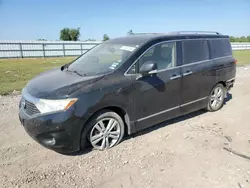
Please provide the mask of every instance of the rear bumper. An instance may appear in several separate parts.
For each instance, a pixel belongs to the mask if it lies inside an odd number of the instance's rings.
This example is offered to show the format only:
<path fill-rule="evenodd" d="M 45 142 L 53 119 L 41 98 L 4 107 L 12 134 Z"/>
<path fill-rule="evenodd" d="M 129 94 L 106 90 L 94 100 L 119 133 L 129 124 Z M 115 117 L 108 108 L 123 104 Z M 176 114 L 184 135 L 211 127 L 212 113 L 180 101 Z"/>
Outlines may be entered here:
<path fill-rule="evenodd" d="M 233 78 L 231 79 L 226 81 L 226 86 L 227 90 L 229 90 L 233 87 L 235 82 L 235 78 Z"/>
<path fill-rule="evenodd" d="M 19 118 L 24 128 L 28 134 L 32 138 L 43 146 L 53 150 L 60 153 L 71 153 L 80 149 L 81 125 L 81 120 L 73 115 L 73 110 L 71 110 L 54 114 L 44 115 L 39 116 L 35 117 L 31 117 L 27 116 L 25 112 L 20 108 L 19 113 Z"/>

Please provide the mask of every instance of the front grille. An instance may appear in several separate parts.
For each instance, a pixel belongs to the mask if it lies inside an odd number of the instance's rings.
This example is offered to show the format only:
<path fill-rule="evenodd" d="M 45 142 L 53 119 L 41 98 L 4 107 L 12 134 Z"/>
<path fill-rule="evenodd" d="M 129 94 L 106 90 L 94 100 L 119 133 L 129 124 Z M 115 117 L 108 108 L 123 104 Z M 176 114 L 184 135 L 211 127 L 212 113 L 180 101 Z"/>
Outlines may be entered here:
<path fill-rule="evenodd" d="M 39 114 L 40 112 L 34 104 L 26 100 L 25 101 L 25 105 L 24 109 L 25 113 L 31 116 L 35 114 Z"/>

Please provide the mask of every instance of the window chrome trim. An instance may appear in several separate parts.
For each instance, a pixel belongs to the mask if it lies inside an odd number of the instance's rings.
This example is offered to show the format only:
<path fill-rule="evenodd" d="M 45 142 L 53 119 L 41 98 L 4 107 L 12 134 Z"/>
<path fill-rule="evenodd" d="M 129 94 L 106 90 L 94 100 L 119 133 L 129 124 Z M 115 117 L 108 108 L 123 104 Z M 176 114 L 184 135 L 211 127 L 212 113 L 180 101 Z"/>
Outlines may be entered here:
<path fill-rule="evenodd" d="M 209 97 L 204 97 L 199 99 L 183 104 L 182 105 L 171 108 L 158 112 L 154 114 L 152 114 L 148 116 L 141 118 L 135 121 L 139 122 L 153 117 L 164 113 L 167 112 L 174 110 L 178 108 L 186 106 L 206 99 Z"/>
<path fill-rule="evenodd" d="M 187 64 L 186 64 L 179 66 L 172 67 L 160 70 L 155 73 L 157 73 L 162 72 L 167 70 L 171 70 L 175 68 L 179 68 L 188 66 L 202 63 L 212 61 L 221 59 L 230 57 L 234 57 L 232 55 L 228 55 L 230 56 L 227 56 L 216 58 L 211 59 L 202 61 L 195 62 Z M 141 73 L 136 73 L 134 74 L 123 74 L 126 76 L 137 75 Z M 130 68 L 128 69 L 129 71 L 130 69 Z M 132 66 L 133 66 L 132 64 L 131 68 Z"/>
<path fill-rule="evenodd" d="M 136 59 L 129 67 L 125 72 L 124 75 L 125 76 L 138 75 L 139 73 L 132 74 L 128 74 L 129 71 L 132 67 L 144 54 L 152 48 L 156 46 L 157 45 L 170 42 L 186 41 L 193 40 L 220 40 L 225 39 L 229 40 L 229 38 L 199 38 L 195 39 L 182 39 L 174 40 L 170 40 L 159 42 L 151 46 Z M 196 62 L 191 63 L 179 66 L 174 65 L 176 66 L 174 67 L 168 68 L 157 71 L 157 73 L 163 71 L 170 70 L 174 68 L 177 68 L 194 64 L 203 63 L 203 62 L 216 60 L 229 57 L 233 57 L 233 55 L 229 55 L 229 56 L 220 57 L 207 60 Z M 176 56 L 175 60 L 177 60 L 177 49 L 175 44 L 176 53 L 175 51 L 175 56 Z"/>
<path fill-rule="evenodd" d="M 186 67 L 186 66 L 198 64 L 211 61 L 217 60 L 230 57 L 234 57 L 232 55 L 228 55 L 230 56 L 226 56 L 217 58 L 210 59 L 208 60 L 193 62 L 194 63 L 185 64 L 178 67 Z"/>
<path fill-rule="evenodd" d="M 134 75 L 138 75 L 139 73 L 132 74 L 128 74 L 129 71 L 136 62 L 150 50 L 156 46 L 162 44 L 168 43 L 172 43 L 175 42 L 175 60 L 176 61 L 177 56 L 176 43 L 177 40 L 168 40 L 170 41 L 165 41 L 159 42 L 151 46 L 140 55 L 131 65 L 124 74 L 126 76 Z M 172 67 L 160 70 L 155 73 L 157 73 L 161 71 L 164 71 L 169 70 L 175 68 L 176 68 L 176 62 L 174 62 L 174 66 L 173 64 L 174 67 Z"/>
<path fill-rule="evenodd" d="M 206 62 L 212 61 L 214 60 L 202 60 L 204 61 L 199 61 L 187 64 L 182 65 L 179 67 L 185 67 L 190 65 L 194 65 Z"/>
<path fill-rule="evenodd" d="M 212 60 L 217 60 L 230 57 L 233 57 L 233 55 L 229 55 L 227 56 L 219 57 L 211 59 Z"/>

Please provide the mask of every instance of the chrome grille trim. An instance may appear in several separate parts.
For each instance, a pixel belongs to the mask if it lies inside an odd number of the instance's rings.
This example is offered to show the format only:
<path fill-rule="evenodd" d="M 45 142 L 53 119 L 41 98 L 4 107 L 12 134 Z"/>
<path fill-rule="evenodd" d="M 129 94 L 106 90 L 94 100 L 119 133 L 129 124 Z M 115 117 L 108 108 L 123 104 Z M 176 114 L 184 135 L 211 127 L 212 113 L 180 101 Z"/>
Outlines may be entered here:
<path fill-rule="evenodd" d="M 26 113 L 31 116 L 37 114 L 41 113 L 40 112 L 34 104 L 26 100 L 25 99 L 25 104 L 26 108 L 24 109 L 25 113 Z"/>
<path fill-rule="evenodd" d="M 20 106 L 23 110 L 26 115 L 31 116 L 37 115 L 41 113 L 40 112 L 36 106 L 35 104 L 39 101 L 39 99 L 32 96 L 26 91 L 26 89 L 25 87 L 22 91 L 22 98 L 20 104 L 23 101 L 25 101 L 25 108 L 22 107 L 22 105 Z"/>

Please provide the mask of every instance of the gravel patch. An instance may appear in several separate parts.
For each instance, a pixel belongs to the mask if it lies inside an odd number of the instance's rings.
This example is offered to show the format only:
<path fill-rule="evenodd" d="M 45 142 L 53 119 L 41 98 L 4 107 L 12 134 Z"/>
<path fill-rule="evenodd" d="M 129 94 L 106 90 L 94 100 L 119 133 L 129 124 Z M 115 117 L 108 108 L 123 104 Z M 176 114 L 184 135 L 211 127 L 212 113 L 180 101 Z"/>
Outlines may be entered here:
<path fill-rule="evenodd" d="M 227 151 L 223 147 L 230 148 L 245 155 L 250 156 L 250 87 L 250 70 L 240 66 L 237 70 L 236 83 L 225 105 L 220 111 L 213 113 L 200 111 L 160 124 L 129 137 L 116 147 L 106 151 L 94 151 L 72 156 L 66 156 L 44 148 L 30 138 L 25 132 L 18 119 L 18 103 L 21 95 L 0 96 L 0 183 L 1 187 L 30 187 L 34 188 L 49 187 L 79 187 L 129 188 L 168 187 L 181 188 L 185 187 L 192 188 L 200 187 L 205 188 L 217 187 L 222 188 L 250 187 L 250 161 Z"/>

